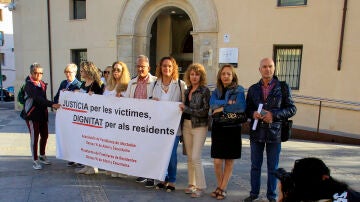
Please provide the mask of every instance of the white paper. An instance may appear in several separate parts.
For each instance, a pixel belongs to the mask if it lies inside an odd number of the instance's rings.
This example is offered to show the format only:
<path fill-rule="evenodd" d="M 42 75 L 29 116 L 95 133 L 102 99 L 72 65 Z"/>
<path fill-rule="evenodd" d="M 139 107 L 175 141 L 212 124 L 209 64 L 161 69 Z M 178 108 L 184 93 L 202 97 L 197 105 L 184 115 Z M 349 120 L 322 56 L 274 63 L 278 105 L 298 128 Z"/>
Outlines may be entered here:
<path fill-rule="evenodd" d="M 256 130 L 257 125 L 258 123 L 258 119 L 255 119 L 252 127 L 252 130 Z M 258 107 L 257 112 L 260 113 L 263 107 L 263 104 L 260 103 Z"/>

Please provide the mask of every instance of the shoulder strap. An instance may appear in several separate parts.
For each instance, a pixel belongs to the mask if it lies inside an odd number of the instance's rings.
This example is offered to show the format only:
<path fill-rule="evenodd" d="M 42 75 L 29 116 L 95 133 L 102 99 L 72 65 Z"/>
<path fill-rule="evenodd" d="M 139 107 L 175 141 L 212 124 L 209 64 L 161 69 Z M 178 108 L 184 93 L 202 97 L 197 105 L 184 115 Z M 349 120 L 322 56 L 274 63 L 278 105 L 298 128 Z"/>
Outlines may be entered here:
<path fill-rule="evenodd" d="M 183 96 L 184 96 L 183 89 L 181 87 L 181 83 L 179 78 L 178 80 L 178 84 L 180 89 L 181 97 L 181 102 L 184 102 L 185 100 Z"/>
<path fill-rule="evenodd" d="M 284 105 L 286 99 L 287 93 L 286 85 L 285 81 L 280 81 L 281 90 L 282 96 L 282 105 Z"/>

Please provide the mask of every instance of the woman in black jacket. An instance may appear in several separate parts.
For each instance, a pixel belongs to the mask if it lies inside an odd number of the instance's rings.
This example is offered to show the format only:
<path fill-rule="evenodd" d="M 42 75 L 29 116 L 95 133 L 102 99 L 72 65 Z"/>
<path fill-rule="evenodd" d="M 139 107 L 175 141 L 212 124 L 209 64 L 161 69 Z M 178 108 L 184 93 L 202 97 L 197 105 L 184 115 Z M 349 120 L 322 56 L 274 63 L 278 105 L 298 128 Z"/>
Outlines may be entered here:
<path fill-rule="evenodd" d="M 185 73 L 184 79 L 188 87 L 185 92 L 185 103 L 179 105 L 183 112 L 183 137 L 188 159 L 188 180 L 189 184 L 187 189 L 185 189 L 185 194 L 191 194 L 191 197 L 199 197 L 203 195 L 203 191 L 206 187 L 206 184 L 204 172 L 201 160 L 202 149 L 206 138 L 208 127 L 208 115 L 209 109 L 210 91 L 206 85 L 206 74 L 204 66 L 197 63 L 195 63 L 190 65 Z"/>
<path fill-rule="evenodd" d="M 48 137 L 48 107 L 52 107 L 56 109 L 60 108 L 60 104 L 56 104 L 53 102 L 47 99 L 46 93 L 47 85 L 46 83 L 42 81 L 43 72 L 43 68 L 37 63 L 35 63 L 30 66 L 30 76 L 26 77 L 25 92 L 25 98 L 24 111 L 26 114 L 26 123 L 30 132 L 31 148 L 33 160 L 33 168 L 37 170 L 42 169 L 42 164 L 50 165 L 51 163 L 47 158 L 45 154 L 46 145 Z M 38 156 L 38 146 L 39 134 L 40 136 L 40 156 Z"/>

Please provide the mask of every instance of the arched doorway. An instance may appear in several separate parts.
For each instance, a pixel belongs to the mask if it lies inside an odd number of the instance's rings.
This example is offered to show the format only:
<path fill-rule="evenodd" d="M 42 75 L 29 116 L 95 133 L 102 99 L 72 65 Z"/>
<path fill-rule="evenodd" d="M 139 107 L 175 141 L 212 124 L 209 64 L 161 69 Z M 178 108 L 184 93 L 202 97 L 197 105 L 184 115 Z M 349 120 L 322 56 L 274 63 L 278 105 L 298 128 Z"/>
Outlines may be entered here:
<path fill-rule="evenodd" d="M 144 54 L 152 58 L 153 51 L 150 49 L 154 46 L 151 45 L 152 33 L 153 24 L 164 11 L 171 11 L 171 8 L 185 12 L 188 17 L 192 27 L 192 31 L 189 29 L 184 31 L 189 34 L 183 43 L 191 41 L 191 36 L 193 45 L 192 62 L 198 62 L 204 64 L 207 71 L 209 84 L 216 82 L 216 74 L 218 67 L 217 54 L 218 27 L 218 23 L 216 9 L 212 0 L 200 1 L 156 0 L 158 1 L 138 0 L 128 0 L 123 5 L 119 19 L 117 35 L 117 45 L 118 59 L 127 63 L 132 73 L 135 74 L 135 70 L 134 66 L 136 57 L 140 54 Z M 166 55 L 159 53 L 159 47 L 156 47 L 156 59 Z M 175 58 L 181 58 L 186 56 L 186 54 L 180 57 L 172 53 Z M 171 47 L 170 53 L 174 47 Z M 154 69 L 154 64 L 152 68 Z"/>
<path fill-rule="evenodd" d="M 186 70 L 187 66 L 192 63 L 193 59 L 193 38 L 191 34 L 193 27 L 190 18 L 185 11 L 175 7 L 169 7 L 163 10 L 156 18 L 151 28 L 150 51 L 150 64 L 152 68 L 151 71 L 154 75 L 156 66 L 162 57 L 167 56 L 171 56 L 175 58 L 177 62 L 179 67 L 180 77 L 181 78 Z"/>

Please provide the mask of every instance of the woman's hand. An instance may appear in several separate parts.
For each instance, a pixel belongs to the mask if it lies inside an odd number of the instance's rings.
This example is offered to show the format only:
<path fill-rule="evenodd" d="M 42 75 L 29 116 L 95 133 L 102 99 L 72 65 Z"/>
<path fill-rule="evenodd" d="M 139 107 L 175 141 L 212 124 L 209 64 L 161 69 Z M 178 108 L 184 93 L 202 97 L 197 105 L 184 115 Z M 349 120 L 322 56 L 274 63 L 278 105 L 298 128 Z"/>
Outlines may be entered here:
<path fill-rule="evenodd" d="M 184 111 L 185 106 L 182 102 L 180 105 L 179 103 L 179 107 L 181 111 Z"/>
<path fill-rule="evenodd" d="M 88 93 L 89 95 L 93 95 L 95 93 L 93 91 L 89 91 Z"/>
<path fill-rule="evenodd" d="M 230 105 L 237 103 L 236 102 L 236 100 L 229 100 L 228 103 Z"/>
<path fill-rule="evenodd" d="M 152 100 L 160 101 L 160 99 L 155 97 L 153 97 Z"/>
<path fill-rule="evenodd" d="M 220 112 L 222 112 L 224 108 L 222 107 L 218 108 L 213 111 L 213 114 Z"/>

